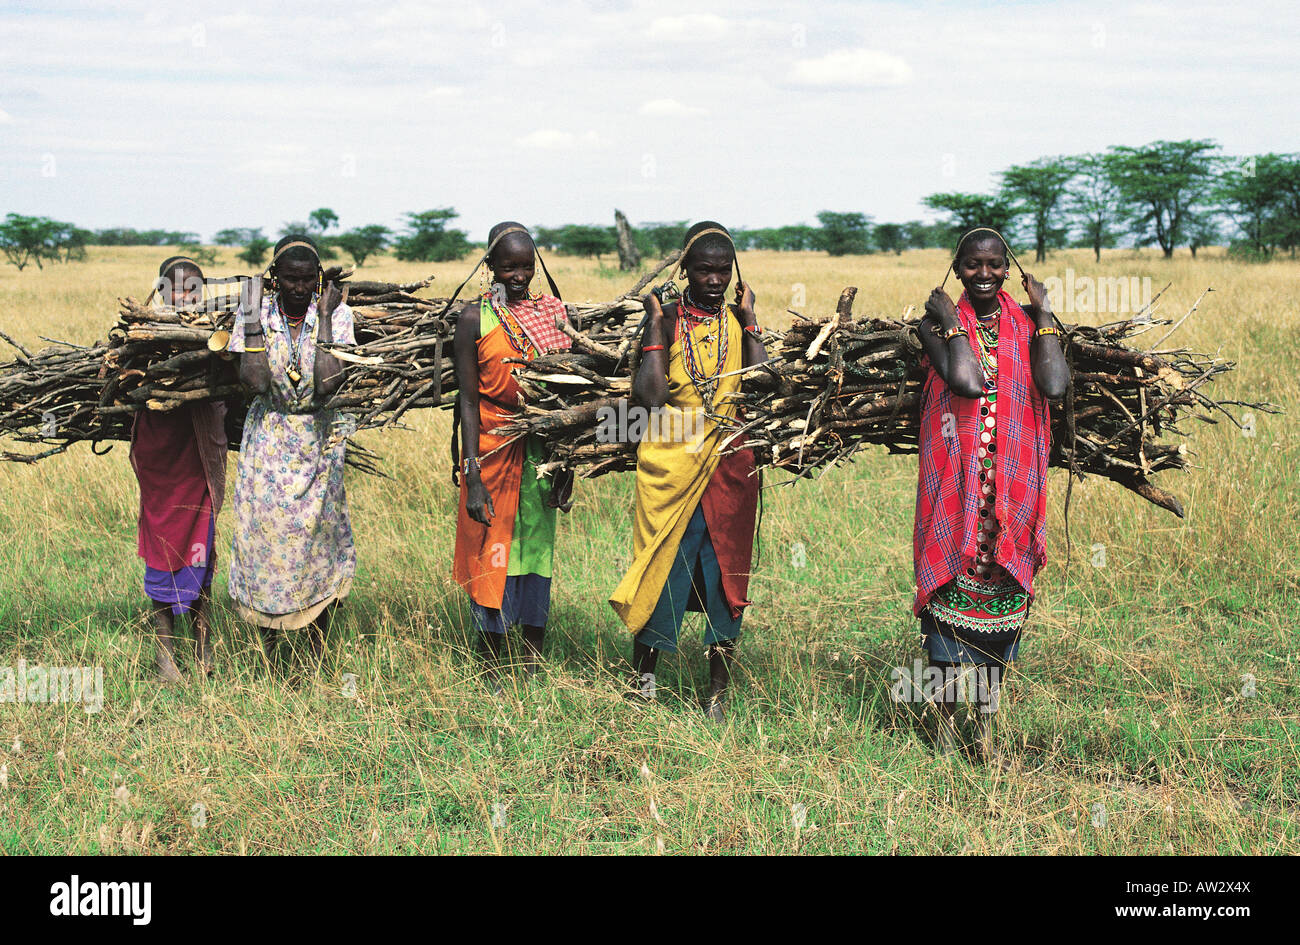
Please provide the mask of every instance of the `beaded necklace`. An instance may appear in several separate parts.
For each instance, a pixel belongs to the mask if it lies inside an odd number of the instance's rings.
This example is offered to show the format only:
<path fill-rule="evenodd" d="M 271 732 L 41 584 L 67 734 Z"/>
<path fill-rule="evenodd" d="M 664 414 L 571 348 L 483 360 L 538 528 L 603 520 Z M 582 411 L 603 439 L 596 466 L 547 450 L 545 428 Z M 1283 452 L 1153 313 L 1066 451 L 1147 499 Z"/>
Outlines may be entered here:
<path fill-rule="evenodd" d="M 725 365 L 728 347 L 728 335 L 723 317 L 728 308 L 724 303 L 716 314 L 711 314 L 695 307 L 686 295 L 682 300 L 679 322 L 685 322 L 680 325 L 679 332 L 682 343 L 684 365 L 693 384 L 705 400 L 705 385 L 717 379 Z M 709 336 L 716 330 L 719 338 L 718 354 L 712 373 L 708 374 L 702 369 L 695 349 L 696 345 L 689 320 L 693 320 L 698 324 L 717 323 L 710 328 Z"/>
<path fill-rule="evenodd" d="M 290 346 L 292 361 L 286 373 L 292 384 L 297 385 L 302 377 L 300 370 L 300 358 L 302 347 L 302 334 L 300 329 L 296 341 L 292 329 L 296 328 L 301 329 L 312 303 L 316 301 L 316 297 L 309 301 L 307 309 L 299 316 L 292 316 L 285 312 L 280 303 L 278 293 L 275 297 L 275 306 L 286 325 L 286 333 Z"/>
<path fill-rule="evenodd" d="M 996 379 L 998 367 L 997 360 L 998 326 L 1001 310 L 1000 305 L 997 311 L 984 320 L 976 316 L 976 339 L 985 376 L 992 382 Z"/>
<path fill-rule="evenodd" d="M 494 297 L 489 293 L 484 295 L 496 315 L 511 346 L 522 356 L 531 359 L 539 355 L 540 353 L 510 310 L 507 302 L 498 306 Z M 537 295 L 529 295 L 526 300 L 532 303 L 535 312 L 537 308 Z"/>

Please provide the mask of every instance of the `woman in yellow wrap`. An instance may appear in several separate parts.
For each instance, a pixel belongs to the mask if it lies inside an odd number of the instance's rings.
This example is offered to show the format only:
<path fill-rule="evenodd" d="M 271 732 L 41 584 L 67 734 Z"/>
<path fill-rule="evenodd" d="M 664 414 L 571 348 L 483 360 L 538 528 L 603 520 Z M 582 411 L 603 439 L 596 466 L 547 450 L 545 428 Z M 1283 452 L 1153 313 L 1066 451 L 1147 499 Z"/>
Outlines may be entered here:
<path fill-rule="evenodd" d="M 715 418 L 735 417 L 742 369 L 768 360 L 754 313 L 754 293 L 737 277 L 734 306 L 725 303 L 735 261 L 735 247 L 727 230 L 718 223 L 704 220 L 687 231 L 681 265 L 688 286 L 680 302 L 662 306 L 654 293 L 645 298 L 647 317 L 632 395 L 641 408 L 651 411 L 638 451 L 633 563 L 609 601 L 635 638 L 633 657 L 637 679 L 630 699 L 655 699 L 655 672 L 659 651 L 676 652 L 678 634 L 687 608 L 705 613 L 707 626 L 704 638 L 710 662 L 710 689 L 703 705 L 708 718 L 721 722 L 748 587 L 758 494 L 752 451 L 744 449 L 724 455 L 719 450 L 729 434 Z"/>

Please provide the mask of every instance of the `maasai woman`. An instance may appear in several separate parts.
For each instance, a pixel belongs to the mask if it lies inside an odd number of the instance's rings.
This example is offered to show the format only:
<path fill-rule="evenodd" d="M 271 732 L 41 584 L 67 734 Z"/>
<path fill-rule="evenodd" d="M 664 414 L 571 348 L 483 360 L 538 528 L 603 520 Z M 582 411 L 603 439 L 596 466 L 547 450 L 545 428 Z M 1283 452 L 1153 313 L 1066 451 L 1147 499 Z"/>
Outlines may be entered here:
<path fill-rule="evenodd" d="M 914 559 L 917 589 L 912 611 L 920 618 L 930 663 L 943 679 L 939 736 L 945 753 L 956 748 L 952 717 L 958 699 L 979 702 L 982 749 L 992 752 L 993 718 L 998 706 L 1000 679 L 1018 650 L 1021 629 L 1034 596 L 1033 579 L 1045 560 L 1047 462 L 1051 439 L 1047 401 L 1062 399 L 1069 383 L 1069 373 L 1043 284 L 1021 271 L 1029 303 L 1024 309 L 1001 289 L 1009 273 L 1009 249 L 997 231 L 977 227 L 958 243 L 952 268 L 965 289 L 956 306 L 940 286 L 931 293 L 920 328 L 927 377 L 923 393 L 919 443 L 920 469 L 914 533 Z M 958 683 L 958 668 L 965 664 L 975 668 Z"/>
<path fill-rule="evenodd" d="M 767 361 L 754 311 L 754 292 L 737 278 L 734 307 L 724 301 L 735 261 L 735 247 L 726 228 L 707 220 L 687 230 L 681 267 L 688 284 L 681 301 L 663 306 L 653 292 L 644 299 L 647 315 L 633 391 L 636 402 L 653 411 L 647 433 L 638 446 L 633 563 L 609 601 L 634 637 L 633 660 L 638 679 L 629 698 L 654 700 L 658 653 L 676 651 L 679 631 L 687 608 L 705 612 L 711 686 L 703 706 L 709 719 L 720 722 L 747 593 L 759 486 L 751 451 L 718 452 L 727 431 L 714 418 L 734 418 L 742 368 Z"/>
<path fill-rule="evenodd" d="M 322 271 L 315 243 L 306 236 L 287 236 L 277 244 L 269 268 L 269 293 L 260 276 L 253 278 L 230 340 L 229 350 L 240 353 L 240 379 L 254 394 L 245 419 L 234 492 L 235 529 L 229 580 L 230 593 L 241 616 L 261 629 L 268 659 L 273 655 L 277 631 L 307 627 L 312 656 L 319 662 L 333 605 L 348 595 L 355 570 L 355 553 L 343 479 L 346 439 L 355 429 L 355 418 L 323 406 L 343 382 L 342 363 L 316 342 L 354 345 L 353 317 L 335 282 L 338 270 Z"/>
<path fill-rule="evenodd" d="M 492 287 L 459 313 L 454 340 L 461 436 L 460 496 L 453 568 L 454 578 L 466 589 L 493 692 L 500 693 L 499 659 L 508 626 L 522 625 L 528 674 L 536 673 L 549 613 L 556 509 L 567 504 L 572 475 L 539 478 L 536 470 L 544 452 L 535 438 L 509 441 L 490 432 L 520 415 L 525 399 L 508 359 L 532 359 L 542 353 L 568 349 L 571 341 L 556 325 L 567 316 L 553 281 L 550 295 L 529 293 L 535 270 L 536 246 L 525 227 L 505 221 L 492 228 L 484 261 L 492 272 Z"/>
<path fill-rule="evenodd" d="M 178 682 L 182 678 L 176 662 L 174 617 L 188 612 L 195 639 L 195 664 L 205 675 L 213 673 L 209 618 L 210 588 L 216 562 L 214 543 L 216 519 L 224 498 L 227 443 L 224 427 L 225 403 L 215 401 L 187 404 L 170 411 L 143 410 L 135 414 L 131 431 L 130 460 L 141 489 L 137 552 L 145 562 L 144 590 L 152 603 L 151 621 L 157 641 L 157 676 L 165 682 Z M 156 303 L 175 307 L 200 304 L 203 299 L 203 275 L 197 263 L 185 256 L 173 256 L 162 262 L 154 295 Z"/>

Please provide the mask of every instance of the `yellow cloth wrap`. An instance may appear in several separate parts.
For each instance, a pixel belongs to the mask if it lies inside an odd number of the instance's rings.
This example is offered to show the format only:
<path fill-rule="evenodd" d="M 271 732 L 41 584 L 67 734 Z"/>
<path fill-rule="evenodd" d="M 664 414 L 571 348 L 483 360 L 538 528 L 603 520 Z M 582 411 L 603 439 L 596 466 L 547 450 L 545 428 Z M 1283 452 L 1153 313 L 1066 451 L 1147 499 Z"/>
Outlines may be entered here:
<path fill-rule="evenodd" d="M 687 373 L 680 337 L 668 349 L 668 399 L 658 418 L 659 437 L 654 437 L 652 424 L 639 445 L 635 485 L 634 558 L 630 568 L 610 598 L 610 604 L 633 634 L 640 631 L 653 613 L 671 569 L 680 541 L 722 456 L 716 451 L 727 433 L 704 415 L 703 401 Z M 734 417 L 742 378 L 736 373 L 743 367 L 743 331 L 730 306 L 726 308 L 727 354 L 722 377 L 717 384 L 712 412 L 717 416 Z M 699 369 L 708 377 L 714 371 L 720 346 L 718 339 L 706 344 L 707 324 L 695 325 L 691 333 Z"/>

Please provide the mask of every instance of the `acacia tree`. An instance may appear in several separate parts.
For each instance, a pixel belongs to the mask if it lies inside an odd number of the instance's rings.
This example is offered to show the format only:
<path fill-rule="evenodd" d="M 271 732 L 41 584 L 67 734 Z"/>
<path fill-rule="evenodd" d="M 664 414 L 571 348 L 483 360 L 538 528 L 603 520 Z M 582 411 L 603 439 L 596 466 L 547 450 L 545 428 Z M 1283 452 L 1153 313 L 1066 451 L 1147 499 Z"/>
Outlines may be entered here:
<path fill-rule="evenodd" d="M 235 257 L 253 268 L 260 267 L 273 245 L 262 233 L 261 228 L 251 228 L 246 233 L 247 239 L 243 250 Z"/>
<path fill-rule="evenodd" d="M 900 256 L 907 243 L 907 236 L 904 224 L 890 223 L 883 223 L 875 226 L 873 233 L 874 242 L 879 249 L 884 252 L 890 252 Z"/>
<path fill-rule="evenodd" d="M 251 228 L 226 228 L 216 233 L 213 238 L 215 245 L 232 247 L 245 245 L 257 236 L 261 234 L 259 229 Z"/>
<path fill-rule="evenodd" d="M 617 238 L 613 228 L 594 225 L 571 224 L 560 228 L 558 232 L 558 248 L 561 253 L 599 259 L 602 254 L 617 250 Z"/>
<path fill-rule="evenodd" d="M 0 226 L 0 253 L 20 271 L 33 262 L 41 270 L 45 261 L 57 262 L 71 258 L 79 252 L 78 258 L 84 258 L 84 243 L 90 234 L 69 224 L 43 217 L 27 216 L 10 212 Z"/>
<path fill-rule="evenodd" d="M 1048 244 L 1060 245 L 1068 228 L 1052 225 L 1069 183 L 1075 173 L 1073 162 L 1065 157 L 1039 158 L 1029 164 L 1012 166 L 1002 173 L 1002 196 L 1013 208 L 1016 214 L 1031 217 L 1035 246 L 1035 262 L 1045 262 Z"/>
<path fill-rule="evenodd" d="M 930 248 L 948 248 L 951 243 L 949 225 L 944 223 L 926 223 L 914 220 L 901 224 L 903 238 L 905 248 L 923 249 Z"/>
<path fill-rule="evenodd" d="M 1132 231 L 1139 245 L 1158 244 L 1166 258 L 1171 257 L 1176 246 L 1186 241 L 1187 224 L 1215 182 L 1218 145 L 1211 140 L 1188 140 L 1178 141 L 1157 141 L 1141 147 L 1116 146 L 1109 149 L 1111 178 L 1125 201 L 1133 206 Z"/>
<path fill-rule="evenodd" d="M 318 208 L 310 213 L 308 217 L 308 227 L 311 232 L 323 235 L 330 229 L 338 226 L 339 217 L 331 208 Z"/>
<path fill-rule="evenodd" d="M 1195 259 L 1199 248 L 1209 245 L 1216 245 L 1221 236 L 1220 222 L 1218 214 L 1209 209 L 1203 209 L 1192 213 L 1188 216 L 1185 231 L 1191 255 Z"/>
<path fill-rule="evenodd" d="M 470 244 L 464 231 L 446 228 L 448 224 L 459 215 L 452 207 L 445 207 L 418 212 L 406 213 L 408 229 L 394 244 L 395 254 L 400 261 L 443 262 L 459 259 L 469 250 Z"/>
<path fill-rule="evenodd" d="M 1115 229 L 1124 219 L 1119 189 L 1114 182 L 1110 164 L 1110 156 L 1105 154 L 1086 154 L 1073 158 L 1074 177 L 1070 184 L 1064 204 L 1066 215 L 1079 235 L 1081 243 L 1093 248 L 1095 260 L 1099 262 L 1101 249 L 1113 245 L 1117 236 Z"/>
<path fill-rule="evenodd" d="M 681 247 L 688 228 L 688 221 L 679 221 L 664 223 L 649 223 L 641 224 L 637 229 L 638 234 L 653 250 L 658 256 L 664 256 Z"/>
<path fill-rule="evenodd" d="M 989 227 L 1005 232 L 1016 213 L 1011 205 L 1004 197 L 957 192 L 930 194 L 921 202 L 929 208 L 949 215 L 942 225 L 946 228 L 947 243 L 951 243 L 966 230 L 981 226 Z"/>
<path fill-rule="evenodd" d="M 1300 160 L 1297 155 L 1281 155 L 1275 176 L 1274 204 L 1266 231 L 1270 244 L 1286 251 L 1294 258 L 1300 241 Z"/>
<path fill-rule="evenodd" d="M 817 235 L 817 247 L 824 250 L 831 256 L 841 256 L 851 254 L 865 254 L 870 252 L 870 217 L 860 212 L 843 212 L 821 211 L 816 215 L 821 228 Z"/>
<path fill-rule="evenodd" d="M 1287 242 L 1285 232 L 1296 227 L 1295 207 L 1288 208 L 1289 201 L 1300 202 L 1300 154 L 1267 153 L 1242 160 L 1228 162 L 1214 191 L 1214 199 L 1239 230 L 1250 253 L 1262 259 Z"/>
<path fill-rule="evenodd" d="M 353 229 L 332 238 L 332 243 L 352 257 L 356 267 L 363 266 L 367 258 L 381 251 L 387 246 L 391 233 L 388 227 L 380 225 L 369 225 Z"/>

